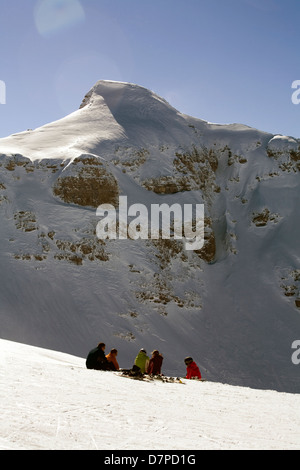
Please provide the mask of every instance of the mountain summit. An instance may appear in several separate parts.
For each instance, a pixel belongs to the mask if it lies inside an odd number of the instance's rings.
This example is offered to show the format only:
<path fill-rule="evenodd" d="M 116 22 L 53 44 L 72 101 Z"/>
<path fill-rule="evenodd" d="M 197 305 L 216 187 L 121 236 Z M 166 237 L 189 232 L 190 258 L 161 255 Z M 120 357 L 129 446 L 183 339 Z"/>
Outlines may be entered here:
<path fill-rule="evenodd" d="M 290 136 L 273 135 L 241 124 L 214 124 L 182 114 L 153 92 L 137 85 L 99 80 L 85 96 L 78 110 L 60 120 L 0 140 L 1 283 L 0 291 L 1 332 L 3 338 L 56 350 L 84 357 L 97 342 L 104 341 L 108 348 L 115 347 L 119 350 L 118 360 L 121 367 L 130 367 L 139 348 L 158 349 L 164 356 L 163 373 L 182 375 L 184 357 L 192 355 L 207 379 L 247 386 L 299 393 L 299 373 L 294 348 L 300 338 L 300 328 L 299 201 L 300 141 Z M 205 243 L 201 250 L 187 251 L 181 239 L 97 239 L 96 230 L 99 219 L 96 210 L 99 205 L 110 204 L 118 209 L 119 196 L 128 196 L 128 205 L 177 204 L 205 204 Z"/>
<path fill-rule="evenodd" d="M 85 152 L 97 153 L 103 151 L 106 143 L 113 144 L 127 144 L 141 146 L 145 141 L 152 142 L 152 145 L 162 143 L 167 140 L 171 143 L 188 144 L 186 117 L 173 108 L 162 98 L 150 91 L 140 86 L 121 82 L 98 81 L 86 95 L 79 109 L 64 118 L 36 129 L 17 134 L 1 140 L 1 151 L 19 153 L 25 150 L 28 157 L 32 160 L 43 158 L 71 158 Z"/>

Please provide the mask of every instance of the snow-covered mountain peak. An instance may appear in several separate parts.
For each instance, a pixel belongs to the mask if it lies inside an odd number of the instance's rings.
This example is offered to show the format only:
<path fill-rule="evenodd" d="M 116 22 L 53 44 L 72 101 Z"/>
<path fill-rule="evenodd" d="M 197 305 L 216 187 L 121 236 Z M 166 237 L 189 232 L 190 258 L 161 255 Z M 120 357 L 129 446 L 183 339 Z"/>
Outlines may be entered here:
<path fill-rule="evenodd" d="M 299 371 L 291 359 L 291 346 L 300 336 L 299 193 L 300 149 L 298 140 L 291 137 L 277 136 L 240 124 L 215 124 L 182 114 L 153 92 L 134 84 L 99 80 L 88 92 L 80 108 L 64 118 L 31 131 L 26 131 L 0 140 L 0 238 L 1 242 L 0 261 L 2 275 L 0 285 L 1 334 L 5 338 L 84 356 L 91 345 L 103 340 L 108 347 L 117 347 L 125 367 L 129 367 L 138 348 L 159 349 L 165 357 L 165 370 L 176 375 L 186 355 L 194 356 L 209 379 L 278 390 L 299 391 Z M 117 207 L 120 195 L 127 195 L 129 204 L 144 204 L 148 209 L 153 204 L 205 204 L 205 242 L 202 250 L 186 252 L 180 239 L 99 240 L 96 236 L 97 207 L 105 202 Z"/>
<path fill-rule="evenodd" d="M 163 109 L 162 106 L 167 108 L 174 113 L 179 112 L 174 108 L 165 100 L 150 90 L 137 84 L 117 81 L 103 80 L 99 80 L 89 91 L 85 96 L 80 107 L 81 108 L 89 104 L 89 105 L 94 104 L 95 97 L 99 96 L 103 98 L 105 102 L 112 112 L 118 112 L 122 113 L 127 112 L 129 107 L 131 110 L 136 109 L 137 114 L 138 113 L 144 114 L 140 111 L 145 108 L 146 113 L 154 113 L 159 110 Z"/>
<path fill-rule="evenodd" d="M 160 160 L 161 148 L 164 152 L 164 156 L 172 159 L 176 153 L 188 151 L 193 147 L 209 147 L 213 145 L 220 149 L 230 147 L 232 151 L 247 151 L 261 145 L 266 145 L 274 136 L 241 124 L 218 124 L 212 123 L 180 113 L 165 100 L 153 92 L 141 86 L 131 83 L 103 80 L 99 80 L 89 91 L 85 96 L 78 110 L 58 120 L 33 130 L 29 130 L 0 139 L 0 154 L 9 155 L 21 154 L 32 161 L 45 159 L 68 160 L 73 160 L 83 154 L 91 154 L 95 156 L 110 159 L 115 150 L 121 148 L 138 150 L 146 149 L 153 158 Z"/>
<path fill-rule="evenodd" d="M 108 81 L 98 81 L 85 96 L 79 109 L 59 120 L 42 126 L 34 130 L 29 130 L 0 139 L 0 153 L 8 155 L 21 154 L 32 161 L 50 158 L 55 159 L 74 159 L 82 154 L 91 153 L 100 157 L 107 148 L 107 144 L 112 145 L 136 147 L 144 147 L 149 144 L 165 144 L 167 139 L 171 145 L 174 140 L 185 144 L 190 143 L 190 137 L 187 141 L 188 126 L 186 118 L 159 96 L 143 87 L 129 83 Z"/>

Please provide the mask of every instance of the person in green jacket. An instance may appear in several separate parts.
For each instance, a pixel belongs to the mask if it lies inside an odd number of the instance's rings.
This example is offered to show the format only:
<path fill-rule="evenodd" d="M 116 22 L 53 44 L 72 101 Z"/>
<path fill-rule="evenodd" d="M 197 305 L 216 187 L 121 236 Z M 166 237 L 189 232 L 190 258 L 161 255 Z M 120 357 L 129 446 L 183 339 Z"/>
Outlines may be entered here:
<path fill-rule="evenodd" d="M 148 357 L 146 352 L 145 349 L 141 349 L 135 359 L 134 364 L 135 365 L 140 368 L 141 372 L 144 374 L 147 369 L 148 369 L 149 361 L 149 357 Z"/>

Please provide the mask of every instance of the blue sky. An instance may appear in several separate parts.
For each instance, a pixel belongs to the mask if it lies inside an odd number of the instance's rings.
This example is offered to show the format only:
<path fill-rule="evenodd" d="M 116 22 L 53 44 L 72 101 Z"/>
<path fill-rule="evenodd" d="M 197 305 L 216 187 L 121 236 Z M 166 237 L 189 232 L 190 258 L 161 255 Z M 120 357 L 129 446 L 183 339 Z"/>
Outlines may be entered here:
<path fill-rule="evenodd" d="M 0 77 L 2 102 L 5 82 L 5 104 L 0 104 L 0 137 L 39 126 L 58 119 L 78 109 L 85 94 L 98 79 L 119 80 L 138 84 L 156 92 L 181 112 L 213 122 L 224 123 L 239 122 L 270 132 L 300 137 L 300 106 L 292 103 L 292 82 L 300 79 L 300 0 L 44 0 L 0 0 Z"/>

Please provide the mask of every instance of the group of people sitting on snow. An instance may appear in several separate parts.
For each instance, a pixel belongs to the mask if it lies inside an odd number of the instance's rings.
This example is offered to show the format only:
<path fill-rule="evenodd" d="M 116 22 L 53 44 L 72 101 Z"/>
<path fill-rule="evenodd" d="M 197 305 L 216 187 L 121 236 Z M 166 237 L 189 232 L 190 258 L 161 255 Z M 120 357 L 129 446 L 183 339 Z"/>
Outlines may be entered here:
<path fill-rule="evenodd" d="M 162 375 L 161 370 L 163 361 L 163 357 L 157 349 L 152 352 L 151 358 L 148 357 L 144 348 L 140 350 L 135 359 L 134 364 L 131 369 L 120 369 L 117 359 L 118 352 L 116 348 L 110 350 L 109 354 L 105 355 L 105 343 L 99 343 L 97 347 L 91 350 L 88 355 L 86 361 L 86 367 L 90 369 L 112 371 L 120 371 L 131 376 L 141 377 L 145 374 L 153 376 L 156 375 Z M 184 360 L 187 370 L 186 371 L 186 378 L 189 379 L 196 378 L 201 379 L 201 374 L 199 368 L 192 357 L 186 357 Z"/>

